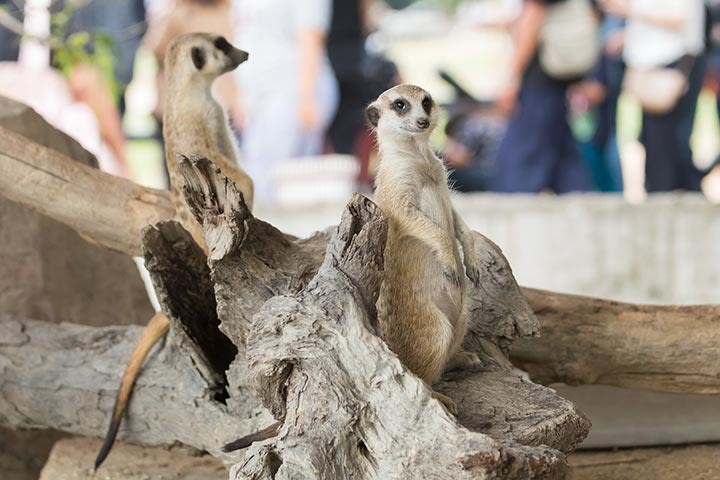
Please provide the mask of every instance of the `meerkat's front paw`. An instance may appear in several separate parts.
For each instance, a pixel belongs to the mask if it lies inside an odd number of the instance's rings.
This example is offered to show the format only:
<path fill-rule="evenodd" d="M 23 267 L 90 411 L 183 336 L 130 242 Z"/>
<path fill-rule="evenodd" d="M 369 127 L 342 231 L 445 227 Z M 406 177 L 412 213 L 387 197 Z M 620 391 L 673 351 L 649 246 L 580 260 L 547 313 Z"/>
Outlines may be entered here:
<path fill-rule="evenodd" d="M 433 390 L 432 395 L 435 399 L 439 400 L 452 415 L 457 415 L 458 410 L 456 403 L 452 399 L 447 396 L 443 394 Z"/>
<path fill-rule="evenodd" d="M 473 352 L 461 351 L 452 356 L 445 367 L 445 373 L 453 370 L 470 369 L 481 366 L 482 362 L 477 354 Z"/>

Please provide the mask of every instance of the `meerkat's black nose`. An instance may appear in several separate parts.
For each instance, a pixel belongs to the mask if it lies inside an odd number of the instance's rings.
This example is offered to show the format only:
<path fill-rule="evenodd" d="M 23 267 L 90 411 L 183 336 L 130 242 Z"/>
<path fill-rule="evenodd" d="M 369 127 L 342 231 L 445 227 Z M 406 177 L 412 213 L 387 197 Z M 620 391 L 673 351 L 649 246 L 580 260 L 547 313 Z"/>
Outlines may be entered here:
<path fill-rule="evenodd" d="M 416 123 L 417 123 L 418 127 L 425 129 L 429 127 L 430 123 L 429 119 L 425 118 L 422 118 L 418 119 Z"/>

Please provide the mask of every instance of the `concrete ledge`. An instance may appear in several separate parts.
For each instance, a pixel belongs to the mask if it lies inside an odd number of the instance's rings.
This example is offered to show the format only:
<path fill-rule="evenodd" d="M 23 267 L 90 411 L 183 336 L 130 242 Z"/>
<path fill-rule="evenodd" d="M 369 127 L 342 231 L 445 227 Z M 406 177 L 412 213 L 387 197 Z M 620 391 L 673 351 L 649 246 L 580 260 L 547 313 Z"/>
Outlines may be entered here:
<path fill-rule="evenodd" d="M 671 193 L 650 196 L 644 204 L 631 205 L 618 195 L 589 194 L 561 196 L 545 195 L 538 196 L 477 194 L 457 195 L 454 200 L 457 209 L 470 227 L 488 236 L 502 248 L 509 260 L 520 283 L 531 287 L 645 303 L 712 303 L 720 301 L 720 206 L 712 204 L 698 194 Z M 343 203 L 297 208 L 277 208 L 260 205 L 255 214 L 290 233 L 303 236 L 337 223 Z"/>

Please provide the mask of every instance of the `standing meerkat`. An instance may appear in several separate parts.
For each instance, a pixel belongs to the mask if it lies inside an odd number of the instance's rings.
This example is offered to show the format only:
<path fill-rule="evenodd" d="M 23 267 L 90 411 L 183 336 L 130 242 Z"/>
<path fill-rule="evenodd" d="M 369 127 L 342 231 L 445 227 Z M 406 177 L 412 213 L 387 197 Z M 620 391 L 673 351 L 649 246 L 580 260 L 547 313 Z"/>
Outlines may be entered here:
<path fill-rule="evenodd" d="M 243 196 L 248 208 L 252 211 L 253 195 L 253 181 L 238 165 L 237 146 L 225 111 L 213 96 L 212 87 L 214 80 L 221 75 L 229 72 L 248 59 L 247 53 L 232 46 L 223 36 L 207 33 L 190 33 L 175 38 L 168 46 L 165 57 L 166 93 L 163 111 L 163 136 L 165 143 L 166 159 L 174 205 L 178 221 L 190 232 L 201 247 L 206 250 L 201 228 L 187 207 L 182 194 L 183 179 L 178 170 L 176 154 L 204 156 L 214 162 L 225 176 L 232 180 Z"/>
<path fill-rule="evenodd" d="M 472 233 L 452 206 L 445 168 L 429 146 L 429 137 L 436 125 L 438 112 L 431 96 L 420 87 L 404 84 L 386 91 L 374 102 L 367 107 L 366 114 L 376 133 L 379 149 L 380 163 L 376 179 L 375 201 L 388 219 L 388 236 L 385 254 L 385 276 L 378 302 L 378 316 L 380 328 L 390 347 L 407 367 L 430 386 L 446 371 L 477 365 L 481 362 L 475 353 L 459 351 L 466 332 L 468 314 L 465 275 L 477 286 L 479 274 Z M 458 409 L 453 400 L 433 390 L 433 396 L 442 402 L 452 414 Z M 458 242 L 462 248 L 461 258 Z"/>
<path fill-rule="evenodd" d="M 479 275 L 472 233 L 452 207 L 445 168 L 429 147 L 429 137 L 436 124 L 437 112 L 431 96 L 422 88 L 411 85 L 399 85 L 385 92 L 374 102 L 367 107 L 366 114 L 376 133 L 380 151 L 380 165 L 376 178 L 376 202 L 386 216 L 389 228 L 385 255 L 385 277 L 378 301 L 378 317 L 381 331 L 390 347 L 410 370 L 430 386 L 446 371 L 478 365 L 480 361 L 475 353 L 459 351 L 467 326 L 466 286 L 463 277 L 463 262 L 466 276 L 476 285 Z M 243 437 L 222 447 L 227 452 L 248 447 L 253 443 L 274 436 L 282 425 L 279 421 L 265 429 Z M 457 413 L 455 401 L 433 389 L 432 395 L 442 402 L 451 413 Z M 462 262 L 457 242 L 462 246 Z"/>
<path fill-rule="evenodd" d="M 190 212 L 182 194 L 183 178 L 179 171 L 176 158 L 177 154 L 202 156 L 214 162 L 225 176 L 232 180 L 243 196 L 245 202 L 252 210 L 253 182 L 237 164 L 237 150 L 225 111 L 212 95 L 212 84 L 217 77 L 232 70 L 249 58 L 247 53 L 232 46 L 224 37 L 209 33 L 191 33 L 176 37 L 169 45 L 165 57 L 165 72 L 166 90 L 163 114 L 163 133 L 172 197 L 176 212 L 176 218 L 207 254 L 207 248 L 202 233 L 202 228 Z M 147 325 L 129 361 L 120 384 L 108 432 L 95 462 L 95 470 L 104 461 L 113 445 L 138 372 L 150 350 L 169 329 L 169 321 L 162 312 L 158 312 Z"/>

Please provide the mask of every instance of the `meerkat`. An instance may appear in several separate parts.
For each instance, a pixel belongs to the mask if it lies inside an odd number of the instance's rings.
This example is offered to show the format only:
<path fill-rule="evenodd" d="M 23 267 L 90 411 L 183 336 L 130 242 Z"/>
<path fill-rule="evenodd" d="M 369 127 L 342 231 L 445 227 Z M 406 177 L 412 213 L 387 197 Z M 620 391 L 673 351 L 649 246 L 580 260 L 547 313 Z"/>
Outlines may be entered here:
<path fill-rule="evenodd" d="M 475 286 L 478 282 L 479 274 L 472 233 L 452 206 L 444 165 L 434 154 L 429 144 L 429 137 L 437 122 L 437 110 L 431 96 L 420 87 L 403 84 L 386 91 L 366 109 L 367 119 L 375 129 L 380 151 L 380 164 L 376 179 L 375 200 L 387 218 L 389 228 L 385 256 L 385 277 L 378 301 L 378 317 L 382 335 L 403 363 L 429 386 L 434 397 L 442 402 L 451 413 L 456 414 L 457 408 L 454 400 L 430 388 L 443 372 L 477 365 L 481 363 L 476 353 L 459 351 L 467 326 L 466 284 L 463 280 L 463 271 Z M 264 440 L 277 434 L 282 422 L 276 422 L 267 428 L 226 444 L 222 449 L 227 452 L 249 447 L 254 442 Z M 458 242 L 462 248 L 461 260 Z"/>
<path fill-rule="evenodd" d="M 479 280 L 478 264 L 474 251 L 474 239 L 470 230 L 452 206 L 445 167 L 429 146 L 429 136 L 437 124 L 438 112 L 431 95 L 420 87 L 404 84 L 388 90 L 366 108 L 366 115 L 376 134 L 380 160 L 376 181 L 375 201 L 386 216 L 388 223 L 388 236 L 385 253 L 385 275 L 378 302 L 378 319 L 381 332 L 391 348 L 405 366 L 430 386 L 446 371 L 474 366 L 481 362 L 476 354 L 459 350 L 466 331 L 468 314 L 465 275 L 476 286 Z M 433 390 L 433 396 L 442 402 L 452 414 L 458 411 L 453 400 Z"/>
<path fill-rule="evenodd" d="M 163 133 L 172 197 L 176 212 L 176 218 L 207 254 L 207 248 L 202 233 L 202 229 L 189 210 L 182 194 L 183 179 L 177 165 L 176 155 L 198 155 L 213 161 L 225 176 L 232 180 L 241 193 L 248 208 L 252 209 L 253 193 L 253 182 L 237 163 L 237 150 L 225 111 L 212 95 L 212 84 L 217 77 L 231 71 L 248 59 L 248 53 L 233 47 L 224 37 L 209 33 L 191 33 L 176 37 L 168 46 L 165 61 L 166 93 L 163 114 Z M 159 311 L 147 325 L 129 361 L 121 381 L 107 435 L 95 462 L 96 470 L 110 452 L 138 372 L 148 354 L 157 341 L 165 335 L 169 327 L 168 318 Z"/>

